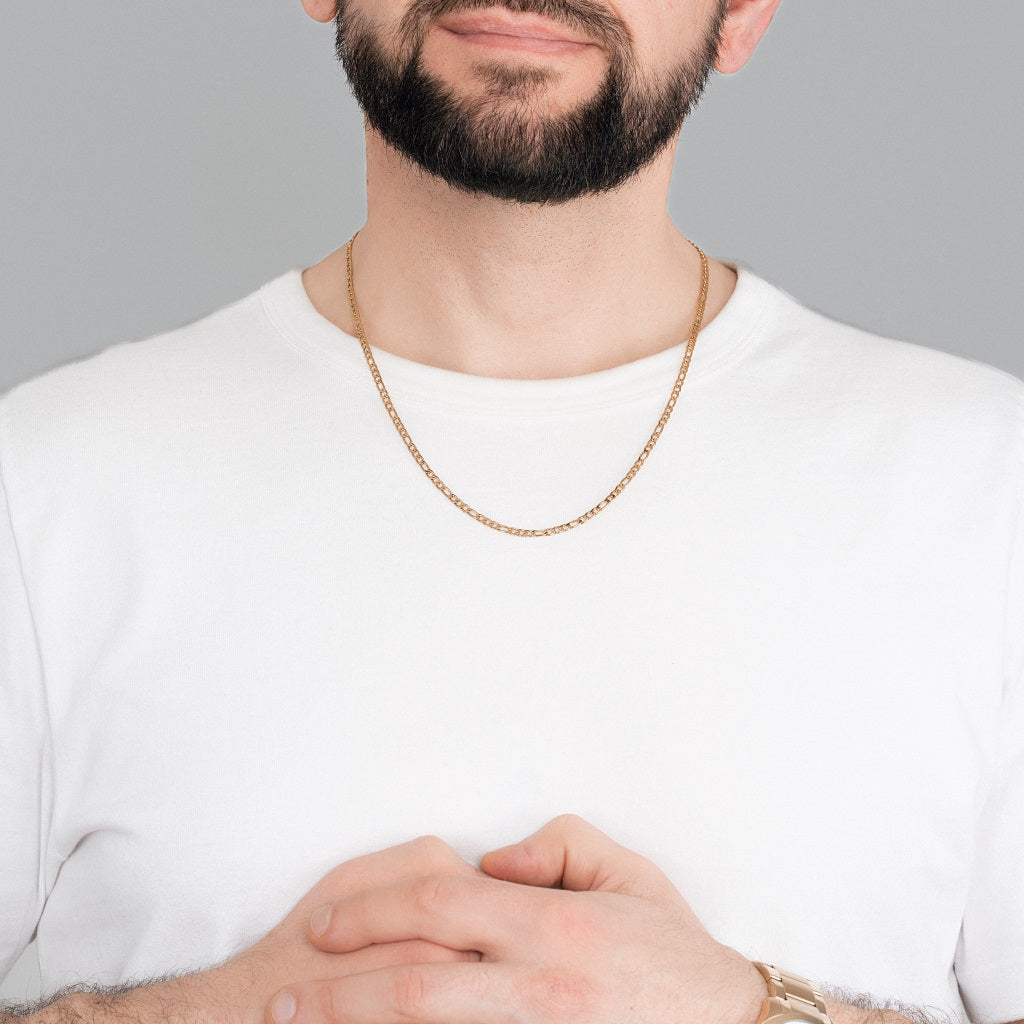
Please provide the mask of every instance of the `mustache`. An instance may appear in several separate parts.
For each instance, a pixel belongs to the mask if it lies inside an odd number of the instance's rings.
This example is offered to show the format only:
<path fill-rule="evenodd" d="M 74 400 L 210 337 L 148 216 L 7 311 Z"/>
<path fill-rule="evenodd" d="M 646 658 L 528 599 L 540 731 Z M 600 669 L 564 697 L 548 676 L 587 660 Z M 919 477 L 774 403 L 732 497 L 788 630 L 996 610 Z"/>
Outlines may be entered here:
<path fill-rule="evenodd" d="M 530 13 L 546 17 L 587 36 L 606 49 L 626 57 L 632 55 L 633 39 L 627 26 L 603 5 L 593 0 L 414 0 L 403 17 L 398 30 L 401 41 L 412 49 L 418 49 L 431 23 L 447 15 L 465 11 L 499 7 L 515 13 Z"/>

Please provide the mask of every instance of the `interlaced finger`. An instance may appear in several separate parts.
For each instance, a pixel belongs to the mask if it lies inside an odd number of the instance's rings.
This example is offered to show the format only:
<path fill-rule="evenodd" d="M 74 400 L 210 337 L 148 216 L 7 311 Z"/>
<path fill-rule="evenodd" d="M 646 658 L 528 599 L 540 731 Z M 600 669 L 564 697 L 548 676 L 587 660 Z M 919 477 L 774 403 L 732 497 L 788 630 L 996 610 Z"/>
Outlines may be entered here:
<path fill-rule="evenodd" d="M 338 979 L 294 985 L 272 1001 L 267 1014 L 268 1024 L 478 1024 L 482 1021 L 509 1021 L 523 1017 L 512 1008 L 520 1009 L 524 975 L 522 969 L 496 964 L 426 964 L 383 969 Z"/>
<path fill-rule="evenodd" d="M 423 939 L 457 950 L 475 950 L 490 958 L 506 958 L 526 937 L 542 935 L 541 922 L 545 902 L 564 894 L 478 876 L 431 875 L 407 879 L 345 895 L 311 917 L 310 938 L 317 947 L 328 952 L 345 953 L 371 944 Z"/>

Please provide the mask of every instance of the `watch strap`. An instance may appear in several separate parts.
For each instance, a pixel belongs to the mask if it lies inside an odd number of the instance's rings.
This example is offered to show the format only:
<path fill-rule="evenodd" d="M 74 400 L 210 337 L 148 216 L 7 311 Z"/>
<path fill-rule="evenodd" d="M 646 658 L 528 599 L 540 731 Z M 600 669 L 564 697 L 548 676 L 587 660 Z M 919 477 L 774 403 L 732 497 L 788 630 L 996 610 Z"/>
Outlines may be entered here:
<path fill-rule="evenodd" d="M 757 1024 L 765 1024 L 786 1021 L 806 1021 L 812 1024 L 831 1024 L 821 993 L 815 988 L 813 983 L 802 977 L 779 969 L 772 965 L 754 962 L 755 966 L 765 979 L 768 987 L 768 996 L 763 1005 Z"/>

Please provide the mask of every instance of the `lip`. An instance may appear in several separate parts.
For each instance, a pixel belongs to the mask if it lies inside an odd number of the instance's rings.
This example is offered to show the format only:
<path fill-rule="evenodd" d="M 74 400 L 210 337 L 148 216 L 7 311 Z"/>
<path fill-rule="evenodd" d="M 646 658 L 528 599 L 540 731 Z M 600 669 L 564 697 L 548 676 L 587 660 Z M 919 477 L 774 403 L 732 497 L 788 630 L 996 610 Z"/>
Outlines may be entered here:
<path fill-rule="evenodd" d="M 466 41 L 495 46 L 514 46 L 546 50 L 554 48 L 577 47 L 593 45 L 590 39 L 582 38 L 568 27 L 542 15 L 512 12 L 501 8 L 489 8 L 482 10 L 465 11 L 445 16 L 436 23 L 438 28 L 462 37 Z"/>

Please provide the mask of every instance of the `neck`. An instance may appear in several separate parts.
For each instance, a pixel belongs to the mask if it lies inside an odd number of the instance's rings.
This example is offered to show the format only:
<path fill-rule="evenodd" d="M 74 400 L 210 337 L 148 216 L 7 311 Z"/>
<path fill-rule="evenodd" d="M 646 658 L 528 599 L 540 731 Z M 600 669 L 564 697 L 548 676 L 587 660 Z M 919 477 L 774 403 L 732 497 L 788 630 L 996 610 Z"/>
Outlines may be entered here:
<path fill-rule="evenodd" d="M 355 288 L 369 344 L 412 360 L 460 372 L 494 377 L 551 378 L 592 373 L 647 356 L 684 342 L 693 319 L 700 282 L 700 257 L 670 221 L 666 208 L 672 153 L 668 151 L 638 177 L 615 192 L 558 205 L 516 204 L 460 193 L 410 165 L 370 132 L 367 143 L 368 218 L 353 248 Z M 348 333 L 355 333 L 347 296 L 343 247 L 303 274 L 305 287 L 317 310 Z M 724 306 L 735 280 L 731 270 L 713 261 L 705 324 Z"/>

